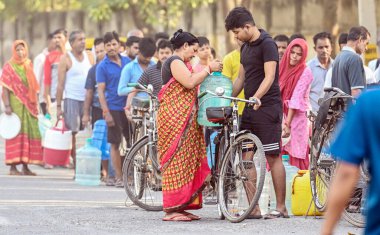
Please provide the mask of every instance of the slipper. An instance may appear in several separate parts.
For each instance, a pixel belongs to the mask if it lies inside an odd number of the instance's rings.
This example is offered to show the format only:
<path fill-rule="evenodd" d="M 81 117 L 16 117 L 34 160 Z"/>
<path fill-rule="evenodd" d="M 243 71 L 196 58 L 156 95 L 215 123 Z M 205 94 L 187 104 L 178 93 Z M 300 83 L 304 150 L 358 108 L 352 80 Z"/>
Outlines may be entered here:
<path fill-rule="evenodd" d="M 285 214 L 276 210 L 271 211 L 268 215 L 267 213 L 264 217 L 264 219 L 269 219 L 284 218 L 290 218 L 289 215 L 285 215 Z"/>
<path fill-rule="evenodd" d="M 202 218 L 198 216 L 188 212 L 183 211 L 185 212 L 182 212 L 180 213 L 191 219 L 192 220 L 199 220 Z"/>
<path fill-rule="evenodd" d="M 21 172 L 12 170 L 12 171 L 9 172 L 9 175 L 22 175 L 22 173 Z"/>
<path fill-rule="evenodd" d="M 192 220 L 192 219 L 182 214 L 175 214 L 169 217 L 165 217 L 161 220 L 166 221 L 177 221 L 188 222 Z"/>
<path fill-rule="evenodd" d="M 260 214 L 255 215 L 251 214 L 252 215 L 249 215 L 245 218 L 248 219 L 261 219 L 264 217 Z"/>
<path fill-rule="evenodd" d="M 23 170 L 22 175 L 31 176 L 36 176 L 37 174 L 29 170 L 25 171 L 24 172 Z"/>

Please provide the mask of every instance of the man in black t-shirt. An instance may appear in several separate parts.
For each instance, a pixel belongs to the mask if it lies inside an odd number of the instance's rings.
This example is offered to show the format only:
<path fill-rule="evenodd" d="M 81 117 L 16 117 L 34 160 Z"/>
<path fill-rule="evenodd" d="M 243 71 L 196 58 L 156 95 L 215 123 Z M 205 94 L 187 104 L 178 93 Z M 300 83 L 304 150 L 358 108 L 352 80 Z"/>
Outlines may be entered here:
<path fill-rule="evenodd" d="M 244 107 L 240 129 L 245 130 L 249 130 L 259 138 L 263 144 L 267 160 L 270 167 L 276 194 L 277 205 L 275 210 L 264 217 L 269 219 L 289 216 L 285 204 L 285 195 L 286 191 L 285 182 L 285 170 L 280 156 L 280 152 L 282 113 L 282 104 L 279 85 L 278 81 L 279 77 L 278 62 L 279 58 L 277 46 L 275 42 L 268 33 L 261 29 L 257 28 L 251 13 L 245 7 L 235 7 L 228 15 L 225 20 L 225 26 L 227 31 L 232 31 L 237 39 L 244 43 L 241 49 L 240 72 L 238 77 L 233 84 L 233 96 L 237 96 L 244 87 L 245 99 L 254 98 L 259 102 L 253 108 L 247 105 Z M 260 213 L 259 207 L 254 209 L 252 218 L 257 218 Z"/>

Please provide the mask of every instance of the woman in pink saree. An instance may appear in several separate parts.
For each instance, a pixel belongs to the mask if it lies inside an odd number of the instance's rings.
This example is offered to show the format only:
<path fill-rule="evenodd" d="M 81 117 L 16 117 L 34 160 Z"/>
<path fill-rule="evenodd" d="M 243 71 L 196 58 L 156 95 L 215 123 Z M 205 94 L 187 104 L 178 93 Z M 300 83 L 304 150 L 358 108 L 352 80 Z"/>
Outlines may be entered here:
<path fill-rule="evenodd" d="M 305 170 L 309 168 L 309 159 L 308 155 L 309 149 L 308 145 L 309 133 L 307 114 L 306 113 L 309 107 L 309 95 L 311 83 L 313 79 L 312 72 L 306 65 L 306 59 L 308 51 L 307 42 L 302 39 L 294 39 L 287 48 L 280 64 L 280 77 L 279 81 L 283 104 L 284 116 L 283 133 L 283 137 L 290 137 L 290 141 L 283 147 L 283 154 L 289 154 L 290 164 L 297 167 L 302 170 Z"/>
<path fill-rule="evenodd" d="M 171 41 L 174 51 L 173 56 L 167 59 L 162 67 L 162 78 L 165 85 L 159 93 L 160 107 L 158 113 L 158 148 L 161 164 L 162 178 L 163 208 L 166 213 L 163 221 L 188 221 L 201 219 L 199 217 L 184 210 L 189 210 L 200 209 L 202 206 L 202 196 L 201 192 L 204 188 L 210 174 L 210 170 L 207 163 L 206 148 L 202 128 L 198 124 L 196 120 L 197 116 L 197 95 L 198 85 L 213 71 L 220 71 L 223 65 L 217 61 L 211 63 L 210 66 L 197 73 L 193 73 L 189 61 L 194 55 L 198 46 L 198 42 L 196 37 L 189 33 L 178 30 L 174 35 Z"/>

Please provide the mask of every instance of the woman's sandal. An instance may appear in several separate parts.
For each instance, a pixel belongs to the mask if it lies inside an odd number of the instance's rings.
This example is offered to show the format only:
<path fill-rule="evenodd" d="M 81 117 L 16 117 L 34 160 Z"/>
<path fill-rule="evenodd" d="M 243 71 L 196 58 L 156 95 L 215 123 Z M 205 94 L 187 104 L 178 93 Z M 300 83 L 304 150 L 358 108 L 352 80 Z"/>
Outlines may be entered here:
<path fill-rule="evenodd" d="M 284 218 L 290 218 L 289 215 L 287 215 L 282 212 L 276 211 L 278 210 L 274 210 L 264 216 L 264 219 L 269 219 Z"/>
<path fill-rule="evenodd" d="M 10 170 L 9 175 L 22 175 L 22 173 L 20 171 L 16 170 Z"/>
<path fill-rule="evenodd" d="M 36 176 L 37 174 L 29 170 L 25 170 L 27 171 L 22 171 L 22 175 L 31 176 Z"/>
<path fill-rule="evenodd" d="M 175 213 L 177 214 L 174 214 L 170 216 L 166 217 L 166 216 L 161 220 L 165 221 L 175 221 L 190 222 L 192 219 L 188 217 L 183 214 L 177 213 L 179 214 Z"/>
<path fill-rule="evenodd" d="M 199 220 L 202 218 L 198 216 L 188 212 L 183 211 L 185 212 L 182 212 L 180 213 L 191 219 L 192 220 Z"/>

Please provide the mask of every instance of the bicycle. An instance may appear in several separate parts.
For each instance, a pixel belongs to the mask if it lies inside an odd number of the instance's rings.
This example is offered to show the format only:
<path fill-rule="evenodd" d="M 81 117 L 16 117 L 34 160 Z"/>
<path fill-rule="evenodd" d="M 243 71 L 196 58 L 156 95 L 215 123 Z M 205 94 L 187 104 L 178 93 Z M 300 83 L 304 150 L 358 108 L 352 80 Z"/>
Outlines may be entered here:
<path fill-rule="evenodd" d="M 137 109 L 141 111 L 142 117 L 139 117 L 139 121 L 141 126 L 138 130 L 145 134 L 135 142 L 128 153 L 123 164 L 123 173 L 124 187 L 127 194 L 133 203 L 146 210 L 151 211 L 162 211 L 161 177 L 160 166 L 158 160 L 157 144 L 156 113 L 158 110 L 159 105 L 158 98 L 152 93 L 153 87 L 149 84 L 146 89 L 143 85 L 136 83 L 129 83 L 128 87 L 135 87 L 140 91 L 146 92 L 150 97 L 150 99 L 143 102 L 135 102 L 134 104 Z"/>
<path fill-rule="evenodd" d="M 240 222 L 250 215 L 253 210 L 257 205 L 262 191 L 265 178 L 266 162 L 263 146 L 259 138 L 246 130 L 239 131 L 238 107 L 237 102 L 245 102 L 251 105 L 255 104 L 257 100 L 249 100 L 241 99 L 224 95 L 224 88 L 217 88 L 215 93 L 207 90 L 197 97 L 200 98 L 207 94 L 212 95 L 199 104 L 200 107 L 207 99 L 218 97 L 231 100 L 234 105 L 225 107 L 210 107 L 206 108 L 206 113 L 207 119 L 211 122 L 220 124 L 223 126 L 222 130 L 218 135 L 216 146 L 215 163 L 212 164 L 211 171 L 211 182 L 217 194 L 217 203 L 220 219 L 225 218 L 231 222 L 235 223 Z"/>
<path fill-rule="evenodd" d="M 327 196 L 330 183 L 336 167 L 336 162 L 329 153 L 330 143 L 331 142 L 333 133 L 336 129 L 338 122 L 342 119 L 344 114 L 347 110 L 349 102 L 354 98 L 337 88 L 333 87 L 331 88 L 324 88 L 327 93 L 321 105 L 318 115 L 311 115 L 309 116 L 313 124 L 312 129 L 312 133 L 310 153 L 310 182 L 313 200 L 317 209 L 322 212 L 326 209 Z M 344 211 L 343 216 L 349 223 L 359 227 L 364 227 L 365 223 L 362 211 L 365 206 L 365 198 L 366 190 L 369 180 L 368 172 L 366 170 L 366 166 L 362 163 L 361 168 L 362 179 L 359 183 L 354 193 L 351 198 L 349 205 L 348 204 Z"/>

